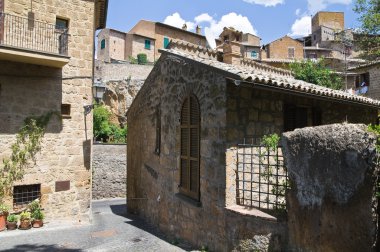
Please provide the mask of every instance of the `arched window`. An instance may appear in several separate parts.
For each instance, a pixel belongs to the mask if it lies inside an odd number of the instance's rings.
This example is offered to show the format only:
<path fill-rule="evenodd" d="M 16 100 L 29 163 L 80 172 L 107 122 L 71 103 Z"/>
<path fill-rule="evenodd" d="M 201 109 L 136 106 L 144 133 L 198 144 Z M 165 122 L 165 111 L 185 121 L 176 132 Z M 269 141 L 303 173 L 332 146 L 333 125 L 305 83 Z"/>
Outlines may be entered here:
<path fill-rule="evenodd" d="M 193 95 L 189 95 L 183 102 L 181 110 L 181 146 L 180 179 L 180 193 L 199 201 L 200 197 L 200 126 L 200 110 L 197 98 Z"/>

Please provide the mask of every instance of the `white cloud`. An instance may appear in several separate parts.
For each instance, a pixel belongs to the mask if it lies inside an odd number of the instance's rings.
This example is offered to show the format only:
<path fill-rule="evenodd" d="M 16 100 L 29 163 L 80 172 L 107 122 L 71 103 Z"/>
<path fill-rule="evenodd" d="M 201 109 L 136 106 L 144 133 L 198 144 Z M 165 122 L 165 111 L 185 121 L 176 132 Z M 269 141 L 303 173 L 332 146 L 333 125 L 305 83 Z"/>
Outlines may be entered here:
<path fill-rule="evenodd" d="M 291 36 L 306 36 L 310 34 L 311 32 L 311 17 L 309 16 L 305 16 L 297 20 L 296 18 L 296 20 L 293 24 L 291 28 L 291 33 L 288 35 Z"/>
<path fill-rule="evenodd" d="M 295 14 L 297 16 L 299 16 L 301 10 L 300 9 L 296 9 Z"/>
<path fill-rule="evenodd" d="M 253 4 L 264 5 L 266 7 L 272 6 L 276 6 L 278 4 L 283 4 L 285 0 L 242 0 L 245 2 Z"/>
<path fill-rule="evenodd" d="M 340 4 L 347 5 L 351 4 L 352 0 L 307 0 L 308 2 L 308 9 L 310 13 L 310 14 L 314 14 L 319 11 L 327 8 L 328 5 L 335 4 Z"/>
<path fill-rule="evenodd" d="M 195 22 L 199 24 L 199 23 L 206 22 L 210 22 L 210 24 L 213 20 L 213 16 L 212 18 L 208 13 L 204 13 L 194 18 Z"/>
<path fill-rule="evenodd" d="M 232 27 L 236 29 L 245 33 L 250 33 L 256 35 L 257 33 L 253 26 L 247 17 L 242 15 L 232 12 L 230 13 L 225 15 L 221 17 L 222 18 L 218 21 L 212 19 L 209 25 L 204 28 L 208 30 L 209 30 L 210 33 L 214 35 L 215 38 L 219 36 L 219 35 L 223 30 L 224 27 Z"/>
<path fill-rule="evenodd" d="M 183 19 L 178 12 L 176 12 L 171 15 L 166 17 L 164 21 L 164 23 L 178 28 L 182 28 L 183 24 L 187 23 L 186 24 L 187 26 L 187 30 L 194 30 L 195 28 L 195 23 L 191 22 L 188 22 Z"/>
<path fill-rule="evenodd" d="M 180 28 L 182 28 L 183 24 L 186 23 L 188 30 L 194 30 L 196 24 L 203 23 L 204 33 L 210 41 L 216 38 L 218 38 L 224 27 L 232 27 L 236 29 L 245 33 L 249 33 L 257 35 L 257 32 L 247 17 L 233 12 L 222 16 L 220 20 L 215 20 L 212 16 L 207 13 L 200 14 L 194 18 L 195 24 L 194 22 L 186 21 L 182 18 L 178 12 L 177 12 L 165 18 L 164 23 L 170 25 Z"/>

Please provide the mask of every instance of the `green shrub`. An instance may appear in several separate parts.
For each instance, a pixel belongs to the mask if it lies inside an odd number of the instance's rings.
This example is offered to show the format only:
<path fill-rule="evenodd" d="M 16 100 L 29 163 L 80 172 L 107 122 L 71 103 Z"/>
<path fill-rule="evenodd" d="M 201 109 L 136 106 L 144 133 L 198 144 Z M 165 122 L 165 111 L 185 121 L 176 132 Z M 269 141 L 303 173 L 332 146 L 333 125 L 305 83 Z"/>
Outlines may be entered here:
<path fill-rule="evenodd" d="M 342 89 L 343 85 L 343 79 L 338 75 L 326 67 L 326 65 L 323 59 L 321 59 L 316 62 L 309 60 L 304 61 L 300 62 L 295 62 L 290 64 L 290 68 L 295 78 L 296 79 L 301 80 L 321 86 L 337 90 Z"/>
<path fill-rule="evenodd" d="M 109 142 L 114 143 L 126 143 L 127 127 L 121 127 L 111 122 L 110 121 L 111 113 L 105 106 L 101 105 L 94 105 L 93 118 L 93 126 L 94 136 L 97 141 Z"/>
<path fill-rule="evenodd" d="M 40 210 L 42 209 L 37 209 L 31 213 L 31 218 L 35 220 L 42 220 L 44 219 L 44 215 L 42 211 Z"/>
<path fill-rule="evenodd" d="M 21 222 L 23 220 L 30 220 L 31 218 L 31 213 L 26 211 L 24 211 L 20 214 L 20 218 Z"/>
<path fill-rule="evenodd" d="M 137 64 L 138 63 L 137 59 L 132 56 L 129 56 L 129 62 L 132 64 Z"/>
<path fill-rule="evenodd" d="M 9 222 L 17 222 L 18 220 L 18 215 L 13 214 L 9 214 L 11 215 L 8 215 L 7 220 Z"/>
<path fill-rule="evenodd" d="M 142 64 L 143 65 L 147 63 L 147 55 L 143 53 L 141 53 L 137 55 L 137 58 L 138 64 Z"/>

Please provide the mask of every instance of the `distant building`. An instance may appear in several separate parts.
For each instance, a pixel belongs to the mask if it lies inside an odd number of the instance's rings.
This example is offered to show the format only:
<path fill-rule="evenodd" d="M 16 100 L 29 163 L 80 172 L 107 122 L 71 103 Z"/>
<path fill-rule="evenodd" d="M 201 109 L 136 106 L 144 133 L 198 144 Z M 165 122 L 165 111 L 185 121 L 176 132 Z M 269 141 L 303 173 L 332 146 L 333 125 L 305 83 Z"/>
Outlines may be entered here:
<path fill-rule="evenodd" d="M 249 59 L 260 59 L 260 43 L 261 39 L 257 36 L 249 33 L 244 33 L 235 29 L 232 27 L 224 27 L 223 32 L 219 35 L 219 39 L 216 40 L 217 44 L 217 46 L 220 46 L 226 43 L 232 42 L 238 44 L 239 47 L 240 45 L 240 52 L 242 57 Z"/>
<path fill-rule="evenodd" d="M 141 53 L 146 53 L 148 62 L 154 62 L 159 58 L 160 54 L 159 50 L 167 47 L 171 39 L 179 39 L 194 44 L 205 47 L 207 43 L 206 37 L 202 35 L 200 27 L 197 26 L 196 33 L 187 30 L 185 25 L 182 29 L 162 23 L 143 20 L 141 20 L 127 33 L 111 29 L 104 29 L 98 34 L 97 59 L 103 61 L 109 62 L 112 60 L 129 60 L 129 57 L 137 58 L 137 55 Z"/>

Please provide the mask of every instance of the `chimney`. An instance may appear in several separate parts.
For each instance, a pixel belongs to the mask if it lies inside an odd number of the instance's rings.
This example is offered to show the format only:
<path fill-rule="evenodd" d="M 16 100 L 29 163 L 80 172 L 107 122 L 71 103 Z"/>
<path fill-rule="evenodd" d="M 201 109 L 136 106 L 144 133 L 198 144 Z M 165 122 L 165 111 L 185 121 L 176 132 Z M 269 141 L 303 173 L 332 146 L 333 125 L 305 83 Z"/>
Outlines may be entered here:
<path fill-rule="evenodd" d="M 185 22 L 182 27 L 183 30 L 187 30 L 187 26 Z"/>
<path fill-rule="evenodd" d="M 241 47 L 240 43 L 229 41 L 230 42 L 225 42 L 223 45 L 223 62 L 229 64 L 236 65 L 240 65 L 242 56 L 241 55 Z"/>
<path fill-rule="evenodd" d="M 201 28 L 198 24 L 196 27 L 196 32 L 197 34 L 201 34 Z"/>

